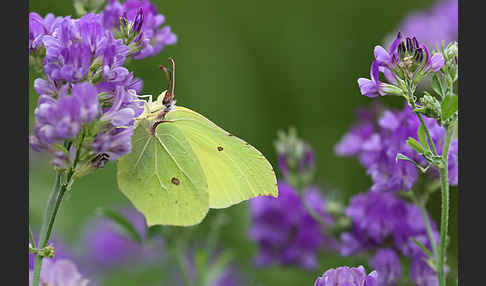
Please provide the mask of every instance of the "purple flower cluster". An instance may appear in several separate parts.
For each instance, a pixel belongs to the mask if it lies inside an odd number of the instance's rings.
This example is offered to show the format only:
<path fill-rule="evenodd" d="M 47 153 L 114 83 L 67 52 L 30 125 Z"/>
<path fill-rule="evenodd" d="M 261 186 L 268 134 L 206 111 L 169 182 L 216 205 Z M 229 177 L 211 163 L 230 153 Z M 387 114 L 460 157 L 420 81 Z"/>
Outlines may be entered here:
<path fill-rule="evenodd" d="M 419 43 L 416 37 L 409 37 L 403 38 L 399 31 L 395 40 L 393 41 L 388 50 L 379 45 L 375 47 L 374 52 L 375 61 L 371 65 L 370 75 L 371 79 L 359 78 L 358 83 L 362 95 L 369 97 L 375 97 L 381 95 L 389 94 L 402 95 L 401 89 L 393 85 L 397 82 L 397 78 L 403 79 L 406 78 L 418 80 L 429 72 L 435 72 L 439 70 L 445 62 L 442 54 L 438 53 L 431 55 L 428 49 L 425 45 Z M 389 83 L 380 82 L 379 76 L 381 71 Z"/>
<path fill-rule="evenodd" d="M 160 258 L 165 247 L 165 242 L 158 237 L 151 239 L 146 238 L 147 227 L 145 219 L 141 213 L 132 209 L 123 209 L 121 212 L 127 220 L 129 220 L 143 239 L 143 243 L 141 244 L 130 239 L 126 234 L 121 232 L 117 225 L 112 221 L 106 218 L 95 219 L 88 224 L 85 229 L 82 240 L 83 258 L 84 262 L 83 265 L 91 274 L 101 270 L 105 270 L 128 265 L 149 264 Z"/>
<path fill-rule="evenodd" d="M 411 12 L 399 26 L 399 30 L 406 36 L 414 35 L 431 48 L 442 43 L 446 44 L 452 41 L 457 41 L 458 37 L 458 0 L 440 0 L 427 11 Z M 391 39 L 394 36 L 390 36 Z"/>
<path fill-rule="evenodd" d="M 306 269 L 311 269 L 316 267 L 316 254 L 317 250 L 326 239 L 321 226 L 307 211 L 298 193 L 292 186 L 285 182 L 278 182 L 279 195 L 278 199 L 270 197 L 261 197 L 250 200 L 250 208 L 252 219 L 252 225 L 249 231 L 249 235 L 252 240 L 258 243 L 260 253 L 256 260 L 257 264 L 263 266 L 274 262 L 278 262 L 284 265 L 296 264 Z M 312 209 L 321 216 L 323 220 L 332 223 L 332 219 L 325 212 L 322 206 L 325 206 L 325 201 L 318 195 L 318 191 L 312 188 L 307 188 L 306 193 L 307 201 Z"/>
<path fill-rule="evenodd" d="M 393 249 L 389 248 L 384 248 L 377 251 L 375 255 L 371 260 L 370 265 L 377 271 L 378 275 L 378 286 L 384 286 L 395 285 L 401 279 L 402 273 L 402 269 L 400 260 L 398 255 Z"/>
<path fill-rule="evenodd" d="M 373 271 L 367 275 L 365 270 L 363 266 L 355 267 L 351 267 L 344 266 L 334 269 L 330 269 L 326 271 L 323 275 L 316 280 L 314 286 L 377 286 L 377 277 L 379 277 L 379 273 Z"/>
<path fill-rule="evenodd" d="M 397 198 L 395 194 L 387 192 L 368 192 L 355 195 L 346 209 L 346 215 L 352 220 L 352 231 L 348 233 L 343 233 L 341 251 L 342 255 L 348 255 L 362 251 L 378 249 L 389 241 L 393 240 L 394 250 L 390 248 L 380 249 L 371 261 L 371 265 L 380 273 L 380 285 L 393 285 L 401 276 L 401 265 L 395 250 L 399 251 L 403 255 L 412 259 L 412 261 L 425 259 L 426 255 L 423 251 L 413 240 L 414 239 L 421 243 L 431 251 L 432 246 L 428 238 L 427 231 L 420 209 L 415 205 Z M 432 221 L 431 226 L 434 243 L 438 243 L 439 237 L 436 227 Z M 423 279 L 417 275 L 414 279 Z M 426 265 L 422 267 L 430 267 Z"/>
<path fill-rule="evenodd" d="M 162 26 L 165 21 L 165 17 L 157 12 L 156 6 L 147 0 L 127 0 L 122 4 L 116 0 L 110 0 L 102 13 L 102 21 L 104 28 L 113 31 L 118 30 L 121 17 L 134 22 L 134 30 L 141 32 L 140 36 L 135 40 L 141 44 L 142 48 L 133 55 L 133 59 L 140 59 L 155 55 L 161 52 L 165 46 L 174 44 L 177 40 L 176 35 L 172 33 L 169 26 Z M 143 11 L 143 22 L 137 21 L 137 17 L 139 17 L 139 11 Z"/>
<path fill-rule="evenodd" d="M 379 116 L 379 109 L 376 105 L 367 111 L 359 111 L 358 116 L 358 123 L 347 133 L 335 147 L 335 152 L 341 156 L 357 156 L 371 177 L 373 182 L 372 191 L 388 191 L 409 190 L 418 179 L 418 171 L 414 165 L 409 162 L 401 160 L 397 162 L 396 157 L 399 152 L 426 166 L 425 160 L 407 145 L 406 141 L 409 136 L 417 139 L 417 130 L 421 123 L 408 105 L 402 111 L 386 110 Z M 441 152 L 445 133 L 445 129 L 437 124 L 435 120 L 430 118 L 424 118 L 425 123 L 436 146 L 439 153 Z M 449 154 L 449 179 L 451 185 L 457 185 L 458 181 L 457 144 L 457 139 L 453 139 Z M 430 173 L 437 175 L 437 169 Z"/>
<path fill-rule="evenodd" d="M 40 285 L 57 286 L 85 286 L 89 285 L 89 280 L 83 277 L 79 272 L 75 264 L 69 260 L 62 259 L 55 261 L 48 259 L 43 259 L 42 266 L 40 276 Z M 33 270 L 29 270 L 29 285 L 32 286 L 33 284 Z"/>
<path fill-rule="evenodd" d="M 142 90 L 143 85 L 141 80 L 137 78 L 123 66 L 128 57 L 139 59 L 157 54 L 166 45 L 175 44 L 176 36 L 170 32 L 170 27 L 161 27 L 165 17 L 157 13 L 155 6 L 148 1 L 128 0 L 123 5 L 116 1 L 111 1 L 100 14 L 89 13 L 78 19 L 73 19 L 69 16 L 59 17 L 49 14 L 44 18 L 34 12 L 29 13 L 29 52 L 37 57 L 43 57 L 44 78 L 35 79 L 34 87 L 39 96 L 38 105 L 35 111 L 36 120 L 33 135 L 29 138 L 33 151 L 49 151 L 54 157 L 52 163 L 59 168 L 67 168 L 76 153 L 85 158 L 104 158 L 95 164 L 101 168 L 106 160 L 115 160 L 131 151 L 131 139 L 135 118 L 143 112 L 143 104 L 136 95 Z M 128 35 L 121 33 L 124 25 L 130 27 Z M 82 146 L 73 144 L 84 140 Z"/>

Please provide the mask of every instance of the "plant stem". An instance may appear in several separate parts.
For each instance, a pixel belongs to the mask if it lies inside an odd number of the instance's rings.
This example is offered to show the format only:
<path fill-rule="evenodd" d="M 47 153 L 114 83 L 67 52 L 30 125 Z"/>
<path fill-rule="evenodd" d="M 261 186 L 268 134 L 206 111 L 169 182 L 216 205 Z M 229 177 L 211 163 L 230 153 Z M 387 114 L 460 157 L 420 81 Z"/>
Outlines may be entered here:
<path fill-rule="evenodd" d="M 43 221 L 40 232 L 40 236 L 38 244 L 39 249 L 46 247 L 49 240 L 50 235 L 55 218 L 56 215 L 63 196 L 66 189 L 61 183 L 63 175 L 62 171 L 58 171 L 56 174 L 56 179 L 53 188 L 52 192 L 47 203 L 47 207 L 45 211 Z M 42 263 L 43 256 L 36 254 L 35 257 L 34 266 L 33 285 L 38 286 L 39 284 L 40 274 Z"/>
<path fill-rule="evenodd" d="M 47 246 L 52 230 L 56 216 L 64 195 L 71 183 L 72 177 L 80 156 L 80 153 L 85 135 L 83 131 L 79 145 L 76 151 L 76 156 L 73 164 L 68 173 L 65 183 L 62 183 L 64 175 L 64 170 L 56 171 L 56 178 L 52 192 L 47 203 L 47 207 L 45 211 L 43 220 L 40 232 L 40 236 L 37 248 L 41 249 Z M 43 257 L 37 254 L 35 256 L 34 265 L 33 286 L 38 286 L 39 284 L 41 267 Z"/>
<path fill-rule="evenodd" d="M 424 128 L 427 136 L 427 138 L 434 154 L 434 155 L 438 155 L 435 144 L 434 143 L 431 137 L 428 129 L 424 122 L 424 121 L 420 113 L 419 112 L 415 112 L 417 116 L 418 117 L 421 124 Z M 425 149 L 425 146 L 424 147 Z"/>
<path fill-rule="evenodd" d="M 419 206 L 426 228 L 428 238 L 432 247 L 435 262 L 436 261 L 438 261 L 438 252 L 437 245 L 433 236 L 432 231 L 430 220 L 430 218 L 428 215 L 426 208 L 426 203 L 422 200 L 420 200 L 414 197 L 415 204 Z"/>
<path fill-rule="evenodd" d="M 439 245 L 438 267 L 439 285 L 442 286 L 446 286 L 446 277 L 444 269 L 445 260 L 446 252 L 446 243 L 448 227 L 449 211 L 449 193 L 448 170 L 448 161 L 449 149 L 453 133 L 454 126 L 448 126 L 446 130 L 446 135 L 442 153 L 443 166 L 440 169 L 441 193 L 442 195 L 441 218 L 440 240 Z"/>

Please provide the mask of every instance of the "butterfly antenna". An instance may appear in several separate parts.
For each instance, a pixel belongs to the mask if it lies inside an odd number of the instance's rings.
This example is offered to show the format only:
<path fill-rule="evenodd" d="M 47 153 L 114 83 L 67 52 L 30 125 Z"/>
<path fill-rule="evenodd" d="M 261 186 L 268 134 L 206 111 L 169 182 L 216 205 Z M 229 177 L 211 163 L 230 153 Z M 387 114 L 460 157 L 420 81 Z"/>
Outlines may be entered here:
<path fill-rule="evenodd" d="M 171 58 L 168 59 L 171 64 L 172 72 L 171 91 L 171 94 L 174 95 L 175 89 L 175 61 Z"/>
<path fill-rule="evenodd" d="M 168 71 L 166 67 L 162 65 L 160 65 L 160 69 L 163 71 L 168 82 L 168 91 L 171 90 L 171 82 Z"/>

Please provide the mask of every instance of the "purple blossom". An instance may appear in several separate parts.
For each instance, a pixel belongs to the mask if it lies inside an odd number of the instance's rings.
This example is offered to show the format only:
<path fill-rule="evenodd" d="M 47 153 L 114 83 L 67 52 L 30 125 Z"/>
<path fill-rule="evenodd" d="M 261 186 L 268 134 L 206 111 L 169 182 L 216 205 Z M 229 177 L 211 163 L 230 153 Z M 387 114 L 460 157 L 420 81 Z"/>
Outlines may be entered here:
<path fill-rule="evenodd" d="M 368 192 L 357 194 L 352 198 L 348 207 L 346 208 L 345 213 L 352 221 L 353 235 L 360 241 L 361 245 L 369 245 L 373 246 L 378 245 L 384 242 L 386 238 L 392 235 L 396 227 L 398 218 L 402 217 L 401 213 L 406 212 L 406 205 L 403 201 L 396 198 L 393 194 L 385 192 Z"/>
<path fill-rule="evenodd" d="M 410 266 L 410 279 L 415 285 L 420 286 L 435 286 L 439 285 L 438 280 L 437 273 L 428 265 L 423 256 L 417 256 L 412 259 Z"/>
<path fill-rule="evenodd" d="M 335 269 L 330 269 L 326 271 L 323 275 L 316 280 L 314 286 L 377 286 L 377 279 L 380 275 L 375 271 L 373 271 L 367 275 L 363 266 L 355 267 L 351 267 L 343 266 Z"/>
<path fill-rule="evenodd" d="M 384 87 L 380 81 L 379 78 L 379 63 L 376 61 L 374 61 L 371 66 L 370 75 L 371 79 L 361 78 L 358 79 L 358 84 L 362 95 L 373 98 L 374 97 L 376 97 L 380 95 L 382 96 L 386 94 Z"/>
<path fill-rule="evenodd" d="M 352 198 L 348 207 L 346 208 L 345 213 L 351 220 L 352 224 L 352 232 L 341 234 L 341 254 L 348 255 L 365 250 L 371 250 L 381 246 L 387 241 L 392 239 L 394 247 L 407 257 L 413 257 L 425 254 L 421 248 L 412 240 L 417 240 L 430 250 L 432 246 L 429 240 L 425 224 L 420 210 L 416 205 L 408 203 L 397 197 L 394 193 L 386 192 L 368 192 L 357 194 Z M 439 237 L 435 224 L 431 220 L 431 229 L 435 244 L 438 243 Z M 378 266 L 372 265 L 378 270 Z"/>
<path fill-rule="evenodd" d="M 103 24 L 106 29 L 115 30 L 120 26 L 120 19 L 123 15 L 129 21 L 134 22 L 133 32 L 137 31 L 141 32 L 140 36 L 136 41 L 141 43 L 142 49 L 131 56 L 135 59 L 140 59 L 155 55 L 161 52 L 165 46 L 174 44 L 177 40 L 176 35 L 172 33 L 169 26 L 162 26 L 165 21 L 165 17 L 161 14 L 157 14 L 157 10 L 154 4 L 147 0 L 128 0 L 121 4 L 115 0 L 110 0 L 109 4 L 107 5 L 102 13 Z"/>
<path fill-rule="evenodd" d="M 424 254 L 423 250 L 411 239 L 413 238 L 421 243 L 430 250 L 433 248 L 428 237 L 426 227 L 420 209 L 415 205 L 411 204 L 407 204 L 406 212 L 400 214 L 396 219 L 397 223 L 393 234 L 395 246 L 407 257 L 412 257 Z M 434 239 L 434 243 L 439 243 L 439 235 L 436 226 L 429 216 L 431 224 L 432 235 Z"/>
<path fill-rule="evenodd" d="M 158 238 L 148 239 L 146 237 L 147 226 L 143 215 L 133 209 L 124 209 L 120 212 L 129 220 L 144 240 L 143 244 L 138 243 L 130 239 L 127 235 L 122 232 L 114 222 L 104 217 L 96 219 L 87 224 L 84 231 L 82 239 L 82 245 L 84 261 L 83 265 L 90 273 L 98 271 L 102 269 L 108 269 L 121 266 L 134 265 L 142 263 L 151 263 L 155 261 L 160 257 L 164 247 L 164 241 Z"/>
<path fill-rule="evenodd" d="M 279 198 L 265 197 L 255 198 L 250 201 L 250 210 L 253 223 L 249 230 L 249 235 L 252 240 L 258 243 L 260 247 L 260 252 L 256 260 L 257 264 L 262 266 L 277 262 L 283 265 L 296 264 L 304 268 L 309 269 L 316 267 L 316 252 L 324 240 L 319 223 L 312 218 L 307 212 L 298 194 L 290 185 L 285 182 L 278 182 Z"/>
<path fill-rule="evenodd" d="M 396 284 L 401 279 L 402 273 L 402 268 L 400 260 L 397 254 L 393 249 L 389 248 L 385 248 L 377 251 L 375 255 L 371 260 L 370 265 L 377 271 L 378 275 L 378 286 L 391 286 Z"/>
<path fill-rule="evenodd" d="M 446 44 L 452 41 L 458 41 L 458 0 L 440 0 L 427 11 L 416 11 L 409 14 L 401 23 L 398 30 L 402 32 L 403 35 L 408 36 L 414 35 L 428 46 L 432 48 L 444 42 Z M 389 39 L 393 37 L 390 35 Z"/>
<path fill-rule="evenodd" d="M 83 123 L 88 123 L 94 120 L 99 113 L 99 106 L 96 89 L 89 83 L 81 83 L 73 86 L 72 93 L 69 97 L 66 93 L 68 86 L 65 86 L 58 99 L 55 99 L 48 95 L 41 95 L 38 101 L 38 105 L 34 113 L 36 117 L 35 142 L 39 142 L 42 145 L 47 145 L 59 141 L 67 139 L 74 138 L 80 130 Z"/>
<path fill-rule="evenodd" d="M 79 272 L 75 264 L 69 260 L 62 259 L 55 261 L 48 259 L 43 259 L 42 266 L 40 276 L 40 285 L 57 286 L 85 286 L 89 285 L 89 280 L 83 277 Z M 33 284 L 33 270 L 29 270 L 29 285 L 32 286 Z"/>
<path fill-rule="evenodd" d="M 95 152 L 99 153 L 103 153 L 108 155 L 110 160 L 115 160 L 119 157 L 129 154 L 131 151 L 131 137 L 133 134 L 133 127 L 123 128 L 116 128 L 112 127 L 106 131 L 99 133 L 91 144 L 91 146 Z"/>
<path fill-rule="evenodd" d="M 48 32 L 45 26 L 44 25 L 44 19 L 38 14 L 34 12 L 30 12 L 32 13 L 29 13 L 29 52 L 31 53 L 39 47 L 42 43 L 41 39 L 42 39 L 43 34 L 44 35 Z"/>
<path fill-rule="evenodd" d="M 80 37 L 87 45 L 93 57 L 97 57 L 105 47 L 107 39 L 104 28 L 103 28 L 100 16 L 96 14 L 88 13 L 81 18 L 75 22 L 76 27 L 79 32 Z"/>
<path fill-rule="evenodd" d="M 401 153 L 425 165 L 425 160 L 405 143 L 409 136 L 417 139 L 417 132 L 420 122 L 410 107 L 406 106 L 402 111 L 386 110 L 380 116 L 375 111 L 369 112 L 377 115 L 372 118 L 359 118 L 359 124 L 355 125 L 338 143 L 335 148 L 337 154 L 343 156 L 357 156 L 371 177 L 373 182 L 372 191 L 389 191 L 408 190 L 414 185 L 418 178 L 418 172 L 415 166 L 408 162 L 402 160 L 396 161 L 396 154 Z M 437 124 L 433 118 L 423 118 L 430 132 L 431 137 L 439 152 L 441 152 L 445 133 L 445 129 Z M 457 139 L 453 139 L 449 158 L 450 166 L 449 177 L 452 185 L 457 184 Z M 438 175 L 437 170 L 433 169 L 430 173 L 434 176 Z"/>

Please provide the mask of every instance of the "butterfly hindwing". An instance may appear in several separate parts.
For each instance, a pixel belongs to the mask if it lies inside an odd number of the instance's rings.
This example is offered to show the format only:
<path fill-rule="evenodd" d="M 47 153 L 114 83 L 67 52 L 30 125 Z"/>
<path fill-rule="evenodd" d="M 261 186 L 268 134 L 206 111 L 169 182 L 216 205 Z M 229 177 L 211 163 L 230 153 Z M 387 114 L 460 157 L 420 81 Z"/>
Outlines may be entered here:
<path fill-rule="evenodd" d="M 246 142 L 224 130 L 203 116 L 189 109 L 182 107 L 176 107 L 176 109 L 168 113 L 165 119 L 178 128 L 190 144 L 205 173 L 208 186 L 210 208 L 224 208 L 248 199 L 263 195 L 278 197 L 275 174 L 271 165 L 258 150 Z"/>

